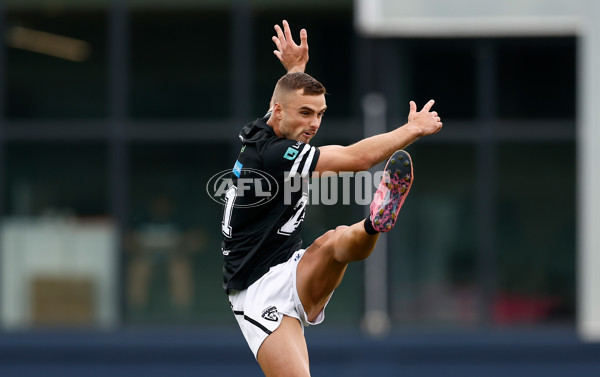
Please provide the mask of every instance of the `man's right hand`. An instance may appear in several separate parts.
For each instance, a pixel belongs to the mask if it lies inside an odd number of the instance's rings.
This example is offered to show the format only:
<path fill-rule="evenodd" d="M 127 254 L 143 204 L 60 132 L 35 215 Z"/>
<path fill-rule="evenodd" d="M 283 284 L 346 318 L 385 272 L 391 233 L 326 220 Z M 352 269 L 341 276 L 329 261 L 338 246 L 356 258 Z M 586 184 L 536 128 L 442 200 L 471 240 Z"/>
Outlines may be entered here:
<path fill-rule="evenodd" d="M 421 111 L 417 111 L 417 106 L 414 101 L 410 101 L 410 108 L 408 118 L 408 123 L 404 126 L 415 130 L 417 135 L 420 137 L 430 135 L 439 132 L 443 126 L 441 119 L 436 111 L 431 111 L 431 109 L 434 104 L 434 100 L 431 100 L 425 104 Z"/>
<path fill-rule="evenodd" d="M 277 36 L 273 36 L 272 39 L 275 44 L 277 49 L 273 51 L 274 53 L 281 62 L 287 71 L 287 73 L 300 72 L 304 72 L 307 63 L 309 59 L 307 37 L 307 32 L 304 28 L 300 32 L 300 45 L 297 45 L 293 40 L 288 22 L 283 19 L 283 32 L 279 25 L 274 26 Z"/>

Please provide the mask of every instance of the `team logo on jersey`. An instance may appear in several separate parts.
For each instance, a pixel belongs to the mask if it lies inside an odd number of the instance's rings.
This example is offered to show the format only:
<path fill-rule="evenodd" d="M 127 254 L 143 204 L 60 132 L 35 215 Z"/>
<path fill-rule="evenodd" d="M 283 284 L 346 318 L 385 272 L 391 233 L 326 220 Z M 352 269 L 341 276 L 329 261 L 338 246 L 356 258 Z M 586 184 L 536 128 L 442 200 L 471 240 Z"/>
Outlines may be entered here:
<path fill-rule="evenodd" d="M 271 306 L 265 309 L 264 309 L 261 316 L 265 319 L 271 321 L 277 322 L 279 318 L 278 319 L 277 313 L 278 315 L 277 309 L 275 306 Z"/>
<path fill-rule="evenodd" d="M 283 157 L 286 159 L 293 161 L 297 156 L 299 152 L 298 150 L 293 148 L 294 147 L 288 147 L 288 148 Z"/>
<path fill-rule="evenodd" d="M 237 160 L 232 172 L 231 169 L 224 170 L 212 176 L 206 184 L 206 190 L 208 195 L 219 204 L 242 208 L 255 207 L 268 203 L 275 198 L 279 191 L 279 185 L 275 178 L 268 173 L 257 169 L 245 168 Z"/>

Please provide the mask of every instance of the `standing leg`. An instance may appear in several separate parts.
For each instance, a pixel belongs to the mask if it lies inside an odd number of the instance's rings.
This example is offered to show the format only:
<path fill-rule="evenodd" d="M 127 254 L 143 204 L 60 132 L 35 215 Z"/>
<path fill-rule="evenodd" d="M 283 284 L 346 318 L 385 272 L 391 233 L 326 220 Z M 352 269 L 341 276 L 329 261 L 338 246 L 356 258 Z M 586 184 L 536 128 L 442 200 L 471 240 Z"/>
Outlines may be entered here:
<path fill-rule="evenodd" d="M 295 318 L 284 316 L 281 323 L 277 329 L 267 337 L 259 349 L 257 355 L 257 359 L 266 377 L 278 377 L 282 376 L 291 377 L 310 377 L 308 352 L 303 332 L 299 321 Z"/>

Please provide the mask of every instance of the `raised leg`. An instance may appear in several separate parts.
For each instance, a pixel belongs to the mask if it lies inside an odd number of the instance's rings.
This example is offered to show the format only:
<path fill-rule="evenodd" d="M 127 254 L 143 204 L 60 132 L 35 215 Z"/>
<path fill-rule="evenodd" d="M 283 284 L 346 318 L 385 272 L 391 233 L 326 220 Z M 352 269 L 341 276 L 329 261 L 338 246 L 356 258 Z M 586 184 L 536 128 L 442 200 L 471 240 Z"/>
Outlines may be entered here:
<path fill-rule="evenodd" d="M 397 151 L 390 158 L 385 167 L 384 175 L 370 207 L 370 217 L 364 221 L 359 222 L 350 226 L 341 226 L 324 234 L 308 247 L 297 268 L 297 287 L 299 296 L 310 321 L 315 319 L 328 301 L 334 289 L 340 284 L 349 263 L 367 258 L 371 254 L 378 238 L 379 232 L 386 232 L 392 229 L 395 223 L 401 207 L 411 187 L 413 180 L 413 168 L 410 156 L 404 151 Z"/>

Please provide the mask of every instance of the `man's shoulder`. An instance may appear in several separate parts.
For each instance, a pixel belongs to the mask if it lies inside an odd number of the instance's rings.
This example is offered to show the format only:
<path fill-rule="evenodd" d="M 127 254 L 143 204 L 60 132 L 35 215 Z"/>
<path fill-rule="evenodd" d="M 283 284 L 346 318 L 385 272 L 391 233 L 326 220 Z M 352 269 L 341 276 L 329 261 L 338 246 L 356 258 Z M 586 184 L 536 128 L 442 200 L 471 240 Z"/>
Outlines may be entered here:
<path fill-rule="evenodd" d="M 261 153 L 269 155 L 273 157 L 281 157 L 287 160 L 294 160 L 297 155 L 308 145 L 303 142 L 290 139 L 275 137 L 264 142 Z"/>
<path fill-rule="evenodd" d="M 259 118 L 245 125 L 242 129 L 239 134 L 240 141 L 243 143 L 257 143 L 266 141 L 273 138 L 277 138 L 273 130 L 270 126 L 266 124 L 268 117 Z"/>

